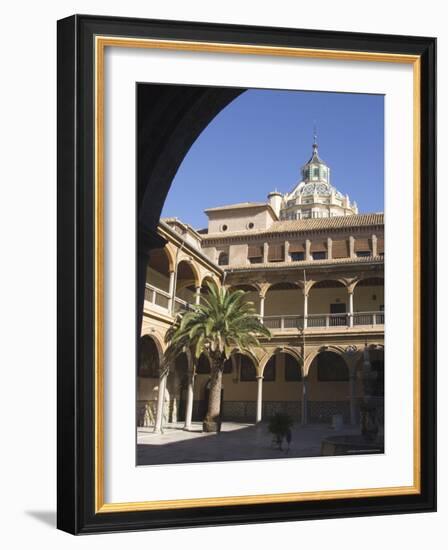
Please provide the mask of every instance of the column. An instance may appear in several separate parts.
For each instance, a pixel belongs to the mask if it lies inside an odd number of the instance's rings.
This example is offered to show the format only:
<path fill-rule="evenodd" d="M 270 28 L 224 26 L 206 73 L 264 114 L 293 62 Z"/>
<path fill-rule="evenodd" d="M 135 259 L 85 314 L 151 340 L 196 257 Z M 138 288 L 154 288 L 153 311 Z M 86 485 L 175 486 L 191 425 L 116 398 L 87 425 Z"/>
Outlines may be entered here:
<path fill-rule="evenodd" d="M 305 244 L 305 259 L 306 261 L 310 261 L 311 259 L 311 241 L 308 239 L 306 239 Z"/>
<path fill-rule="evenodd" d="M 353 297 L 354 293 L 353 289 L 348 289 L 349 305 L 349 326 L 350 328 L 353 327 Z"/>
<path fill-rule="evenodd" d="M 174 292 L 175 272 L 170 270 L 169 275 L 169 295 L 168 308 L 169 312 L 173 312 L 174 308 Z"/>
<path fill-rule="evenodd" d="M 258 376 L 257 379 L 257 398 L 256 419 L 256 423 L 257 423 L 261 422 L 262 418 L 262 390 L 263 376 Z"/>
<path fill-rule="evenodd" d="M 302 425 L 306 425 L 307 424 L 308 408 L 307 385 L 307 376 L 303 376 L 302 387 Z"/>
<path fill-rule="evenodd" d="M 356 410 L 355 391 L 355 387 L 356 379 L 355 374 L 355 370 L 352 366 L 350 369 L 349 379 L 350 387 L 350 421 L 351 425 L 357 424 L 356 417 Z"/>
<path fill-rule="evenodd" d="M 260 292 L 259 297 L 260 301 L 259 308 L 259 313 L 261 321 L 262 322 L 263 322 L 264 316 L 264 306 L 265 298 L 264 294 L 261 294 Z"/>
<path fill-rule="evenodd" d="M 158 393 L 157 406 L 156 419 L 154 431 L 156 433 L 160 433 L 162 430 L 163 419 L 164 407 L 165 396 L 166 384 L 168 375 L 167 371 L 160 376 L 159 381 L 159 389 Z"/>
<path fill-rule="evenodd" d="M 356 257 L 355 252 L 355 240 L 353 236 L 350 236 L 349 239 L 349 256 L 350 258 L 354 258 Z"/>
<path fill-rule="evenodd" d="M 289 252 L 289 248 L 290 244 L 289 241 L 285 241 L 284 248 L 284 261 L 287 262 L 291 261 L 290 259 Z"/>
<path fill-rule="evenodd" d="M 304 328 L 307 328 L 308 320 L 308 291 L 305 289 L 303 289 L 304 301 L 303 311 L 304 319 L 304 325 L 303 323 Z"/>
<path fill-rule="evenodd" d="M 376 235 L 372 235 L 372 256 L 375 257 L 378 255 L 377 246 L 377 239 Z"/>
<path fill-rule="evenodd" d="M 263 248 L 263 263 L 268 263 L 268 249 L 269 247 L 268 243 L 264 243 Z"/>
<path fill-rule="evenodd" d="M 327 238 L 327 259 L 332 259 L 332 238 L 328 237 L 330 238 Z"/>
<path fill-rule="evenodd" d="M 201 286 L 197 286 L 195 290 L 195 305 L 199 305 L 200 304 L 201 292 Z"/>
<path fill-rule="evenodd" d="M 187 393 L 186 412 L 185 419 L 184 430 L 190 430 L 192 421 L 193 404 L 194 396 L 194 386 L 195 374 L 190 371 L 188 380 Z"/>

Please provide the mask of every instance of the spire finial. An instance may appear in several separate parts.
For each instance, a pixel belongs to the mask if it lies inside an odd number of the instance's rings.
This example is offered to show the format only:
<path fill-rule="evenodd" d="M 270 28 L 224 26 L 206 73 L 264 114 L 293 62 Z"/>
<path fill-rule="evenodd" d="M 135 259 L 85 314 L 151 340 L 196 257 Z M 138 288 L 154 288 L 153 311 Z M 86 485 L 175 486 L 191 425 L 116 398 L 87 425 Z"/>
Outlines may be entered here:
<path fill-rule="evenodd" d="M 318 144 L 317 143 L 317 126 L 315 121 L 314 120 L 313 129 L 313 150 L 316 151 L 317 151 Z"/>

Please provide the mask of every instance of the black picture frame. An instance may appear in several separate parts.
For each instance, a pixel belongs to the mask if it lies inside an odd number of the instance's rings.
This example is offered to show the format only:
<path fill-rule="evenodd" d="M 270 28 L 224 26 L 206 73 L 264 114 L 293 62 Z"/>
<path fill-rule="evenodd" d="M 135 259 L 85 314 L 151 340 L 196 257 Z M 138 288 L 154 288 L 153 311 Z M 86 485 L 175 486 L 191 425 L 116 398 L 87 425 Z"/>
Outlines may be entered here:
<path fill-rule="evenodd" d="M 58 21 L 58 169 L 58 398 L 57 403 L 58 465 L 57 476 L 58 488 L 57 527 L 72 534 L 284 521 L 436 511 L 436 159 L 436 38 L 261 27 L 79 15 Z M 95 195 L 94 42 L 97 35 L 269 46 L 413 55 L 420 57 L 421 83 L 420 95 L 421 117 L 420 133 L 421 153 L 420 172 L 421 220 L 421 314 L 420 318 L 421 352 L 421 433 L 420 444 L 421 474 L 419 494 L 379 496 L 288 502 L 151 510 L 119 511 L 97 513 L 95 507 L 95 324 Z M 153 187 L 153 204 L 144 208 L 152 208 L 151 224 L 138 228 L 143 250 L 149 250 L 161 243 L 155 229 L 163 200 L 163 191 Z M 176 124 L 182 109 L 181 103 L 167 126 Z M 167 136 L 161 134 L 154 147 L 155 155 Z M 145 178 L 138 174 L 138 194 L 142 193 L 141 181 Z M 155 95 L 153 109 L 160 98 Z"/>

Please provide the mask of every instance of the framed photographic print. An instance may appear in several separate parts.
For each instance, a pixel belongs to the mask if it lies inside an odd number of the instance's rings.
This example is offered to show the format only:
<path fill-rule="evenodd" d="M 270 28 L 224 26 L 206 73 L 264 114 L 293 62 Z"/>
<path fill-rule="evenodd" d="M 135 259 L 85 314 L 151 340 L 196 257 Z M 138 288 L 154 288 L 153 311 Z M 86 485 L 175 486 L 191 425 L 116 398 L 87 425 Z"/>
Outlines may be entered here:
<path fill-rule="evenodd" d="M 435 237 L 435 38 L 423 38 L 74 15 L 58 22 L 58 528 L 76 534 L 127 530 L 248 523 L 430 511 L 436 510 Z"/>

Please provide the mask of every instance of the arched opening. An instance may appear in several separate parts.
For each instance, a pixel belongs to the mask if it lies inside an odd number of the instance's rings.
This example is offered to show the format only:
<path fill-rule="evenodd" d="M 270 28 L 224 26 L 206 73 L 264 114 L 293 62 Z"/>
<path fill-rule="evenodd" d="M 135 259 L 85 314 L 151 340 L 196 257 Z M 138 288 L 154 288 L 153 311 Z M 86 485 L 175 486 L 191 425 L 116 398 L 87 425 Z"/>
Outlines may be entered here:
<path fill-rule="evenodd" d="M 284 282 L 280 282 L 270 286 L 265 296 L 264 309 L 264 324 L 271 330 L 303 328 L 303 295 L 301 290 L 296 283 Z"/>
<path fill-rule="evenodd" d="M 358 282 L 354 290 L 354 308 L 353 325 L 384 325 L 384 279 L 379 277 L 365 278 Z"/>
<path fill-rule="evenodd" d="M 157 403 L 159 384 L 160 367 L 162 358 L 156 341 L 150 335 L 145 335 L 140 338 L 139 355 L 139 359 L 137 369 L 137 422 L 139 426 L 147 427 L 154 426 Z"/>
<path fill-rule="evenodd" d="M 160 307 L 166 309 L 169 307 L 170 299 L 170 260 L 166 248 L 160 248 L 152 251 L 147 265 L 146 272 L 145 301 L 148 305 Z"/>
<path fill-rule="evenodd" d="M 312 362 L 309 369 L 307 378 L 308 410 L 308 422 L 315 423 L 331 423 L 334 415 L 341 415 L 344 423 L 348 424 L 350 421 L 350 380 L 349 369 L 343 357 L 338 353 L 331 351 L 323 351 L 318 353 Z"/>
<path fill-rule="evenodd" d="M 190 305 L 195 304 L 196 296 L 196 288 L 198 284 L 198 276 L 196 271 L 193 267 L 191 262 L 184 260 L 179 262 L 177 269 L 176 285 L 175 312 L 177 312 L 183 309 L 188 309 Z"/>
<path fill-rule="evenodd" d="M 287 351 L 275 351 L 267 361 L 263 371 L 263 392 L 262 415 L 264 420 L 267 421 L 276 413 L 282 413 L 287 414 L 296 421 L 300 421 L 301 417 L 302 383 L 302 363 L 295 354 Z"/>
<path fill-rule="evenodd" d="M 348 322 L 347 310 L 348 310 L 347 302 L 348 298 L 347 290 L 344 284 L 336 280 L 324 280 L 316 283 L 311 287 L 308 300 L 308 313 L 307 326 L 310 328 L 318 328 L 340 326 L 347 326 Z"/>
<path fill-rule="evenodd" d="M 214 282 L 214 280 L 211 276 L 207 276 L 202 280 L 201 287 L 201 299 L 202 301 L 202 297 L 207 297 L 209 293 L 209 288 L 208 286 L 209 284 Z"/>
<path fill-rule="evenodd" d="M 157 228 L 164 203 L 174 177 L 181 163 L 196 139 L 221 110 L 241 94 L 245 92 L 244 88 L 225 88 L 198 86 L 174 86 L 167 84 L 138 84 L 137 89 L 138 116 L 137 121 L 137 191 L 138 227 L 137 246 L 138 250 L 137 281 L 138 306 L 137 311 L 137 333 L 140 334 L 145 292 L 146 270 L 148 259 L 156 248 L 160 248 L 164 240 L 158 235 Z"/>
<path fill-rule="evenodd" d="M 231 358 L 226 361 L 224 368 L 223 380 L 222 413 L 222 419 L 226 421 L 231 421 L 247 423 L 253 423 L 255 418 L 256 410 L 257 388 L 257 370 L 253 359 L 248 355 L 237 352 L 232 354 Z"/>
<path fill-rule="evenodd" d="M 242 284 L 240 285 L 235 285 L 229 288 L 231 291 L 240 290 L 244 291 L 244 301 L 252 303 L 257 314 L 260 312 L 260 303 L 259 292 L 257 288 L 253 285 L 247 284 Z"/>

